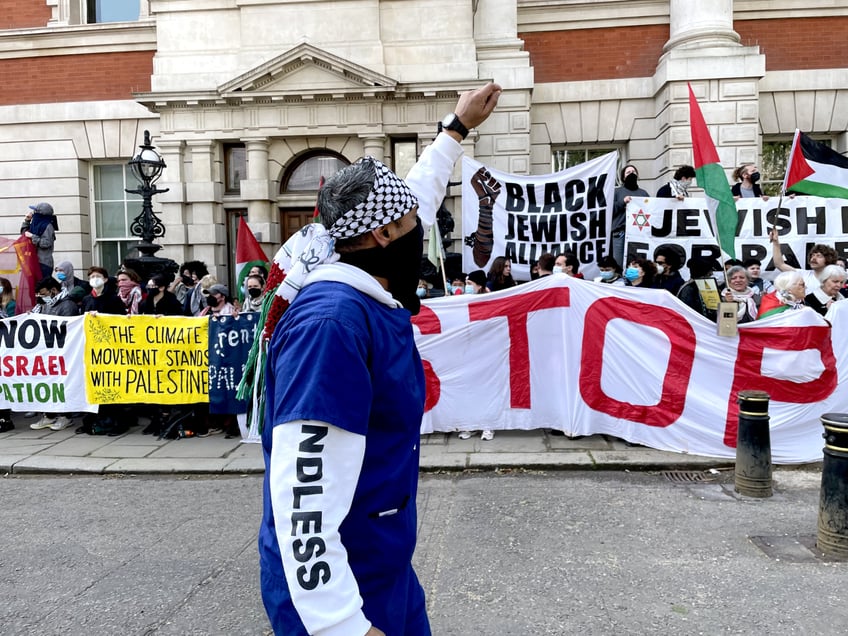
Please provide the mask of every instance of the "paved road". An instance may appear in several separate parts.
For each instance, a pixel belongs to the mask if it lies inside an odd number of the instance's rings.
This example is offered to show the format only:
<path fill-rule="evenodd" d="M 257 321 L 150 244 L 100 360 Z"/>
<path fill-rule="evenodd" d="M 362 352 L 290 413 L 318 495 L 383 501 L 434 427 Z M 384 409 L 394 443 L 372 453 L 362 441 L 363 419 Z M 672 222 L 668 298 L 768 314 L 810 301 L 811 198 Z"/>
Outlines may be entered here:
<path fill-rule="evenodd" d="M 656 473 L 507 472 L 423 476 L 419 497 L 420 538 L 416 564 L 428 594 L 434 635 L 623 634 L 840 634 L 848 622 L 848 563 L 827 562 L 803 545 L 815 535 L 819 478 L 815 472 L 778 471 L 776 495 L 767 501 L 734 497 L 727 475 L 713 483 L 675 483 Z M 255 536 L 260 506 L 259 476 L 206 478 L 10 477 L 0 480 L 3 521 L 0 527 L 1 634 L 77 635 L 150 634 L 266 634 L 268 630 L 257 588 Z M 769 555 L 754 543 L 774 546 Z"/>

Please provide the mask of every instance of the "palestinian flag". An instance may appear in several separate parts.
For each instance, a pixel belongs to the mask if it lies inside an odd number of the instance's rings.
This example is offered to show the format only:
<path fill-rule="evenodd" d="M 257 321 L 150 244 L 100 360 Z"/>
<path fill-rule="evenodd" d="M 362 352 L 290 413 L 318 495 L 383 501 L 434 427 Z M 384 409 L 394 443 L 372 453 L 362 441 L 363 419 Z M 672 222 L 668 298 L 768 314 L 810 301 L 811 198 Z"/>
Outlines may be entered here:
<path fill-rule="evenodd" d="M 848 199 L 848 158 L 809 137 L 796 129 L 783 186 L 785 191 L 791 189 L 794 193 L 824 197 Z"/>
<path fill-rule="evenodd" d="M 719 245 L 729 258 L 735 258 L 735 238 L 738 216 L 736 205 L 724 170 L 720 164 L 718 155 L 701 111 L 690 85 L 689 86 L 690 126 L 693 147 L 694 165 L 698 185 L 703 188 L 707 200 L 709 219 L 715 232 Z"/>
<path fill-rule="evenodd" d="M 239 301 L 244 301 L 244 282 L 250 269 L 256 265 L 263 265 L 267 271 L 269 260 L 262 249 L 246 222 L 244 216 L 240 216 L 236 240 L 236 261 L 237 293 Z"/>

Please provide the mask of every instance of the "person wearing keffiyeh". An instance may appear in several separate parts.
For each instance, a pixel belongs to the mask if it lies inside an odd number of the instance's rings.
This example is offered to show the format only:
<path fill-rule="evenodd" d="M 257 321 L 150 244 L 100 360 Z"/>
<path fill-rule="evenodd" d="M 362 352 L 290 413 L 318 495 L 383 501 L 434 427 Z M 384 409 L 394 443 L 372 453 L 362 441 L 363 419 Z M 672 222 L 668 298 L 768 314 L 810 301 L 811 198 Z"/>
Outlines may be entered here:
<path fill-rule="evenodd" d="M 263 601 L 275 634 L 369 636 L 389 635 L 426 636 L 430 634 L 423 590 L 411 565 L 416 533 L 416 498 L 421 419 L 424 407 L 424 370 L 414 342 L 410 317 L 420 309 L 416 291 L 423 248 L 423 225 L 432 225 L 456 161 L 462 156 L 461 133 L 446 129 L 425 151 L 404 182 L 377 159 L 365 158 L 331 176 L 318 193 L 318 219 L 294 235 L 277 253 L 267 287 L 277 306 L 267 299 L 261 316 L 271 324 L 264 372 L 266 405 L 262 439 L 265 460 L 264 509 L 259 541 Z M 467 129 L 480 125 L 493 110 L 502 89 L 490 84 L 461 96 L 454 112 Z"/>
<path fill-rule="evenodd" d="M 787 310 L 795 310 L 804 307 L 805 289 L 804 278 L 801 271 L 791 270 L 780 273 L 774 280 L 775 291 L 763 297 L 760 304 L 757 319 L 761 319 L 781 313 Z"/>
<path fill-rule="evenodd" d="M 682 201 L 689 196 L 689 189 L 692 185 L 696 175 L 694 168 L 688 165 L 681 165 L 675 172 L 673 178 L 663 186 L 658 189 L 656 195 L 657 198 L 675 198 Z"/>

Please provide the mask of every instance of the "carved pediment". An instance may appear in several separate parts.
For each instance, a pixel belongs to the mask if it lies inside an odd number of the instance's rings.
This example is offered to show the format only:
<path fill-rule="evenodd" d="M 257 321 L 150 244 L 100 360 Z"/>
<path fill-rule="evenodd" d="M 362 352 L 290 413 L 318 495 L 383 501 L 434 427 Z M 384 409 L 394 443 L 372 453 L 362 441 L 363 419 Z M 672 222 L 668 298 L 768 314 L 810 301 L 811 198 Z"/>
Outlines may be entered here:
<path fill-rule="evenodd" d="M 306 43 L 302 43 L 275 58 L 260 65 L 250 71 L 219 86 L 218 91 L 222 98 L 279 98 L 289 96 L 296 96 L 307 99 L 323 96 L 357 95 L 362 96 L 396 91 L 396 80 L 356 64 Z"/>

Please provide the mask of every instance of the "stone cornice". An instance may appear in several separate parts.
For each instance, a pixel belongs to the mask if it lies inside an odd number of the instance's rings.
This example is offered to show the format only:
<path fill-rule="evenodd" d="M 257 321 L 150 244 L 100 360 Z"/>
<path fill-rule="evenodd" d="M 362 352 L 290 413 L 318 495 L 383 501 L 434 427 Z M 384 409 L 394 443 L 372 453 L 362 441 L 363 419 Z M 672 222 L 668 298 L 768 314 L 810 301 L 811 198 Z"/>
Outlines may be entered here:
<path fill-rule="evenodd" d="M 0 59 L 23 58 L 63 55 L 134 51 L 144 50 L 155 51 L 157 46 L 155 22 L 152 18 L 140 22 L 62 26 L 34 29 L 24 29 L 0 31 Z"/>
<path fill-rule="evenodd" d="M 276 94 L 250 93 L 234 93 L 226 97 L 217 92 L 154 92 L 134 94 L 135 100 L 154 112 L 202 108 L 229 108 L 245 105 L 272 106 L 304 104 L 337 103 L 356 103 L 374 101 L 386 102 L 397 101 L 420 101 L 432 99 L 456 99 L 460 93 L 480 87 L 481 80 L 471 80 L 464 82 L 396 84 L 390 90 L 356 89 L 317 89 L 313 91 L 283 92 Z"/>
<path fill-rule="evenodd" d="M 667 0 L 517 0 L 518 32 L 551 31 L 661 24 L 669 24 L 669 4 Z M 848 5 L 827 0 L 771 0 L 767 3 L 760 0 L 735 0 L 733 7 L 733 20 L 776 19 L 794 19 L 814 16 L 848 16 Z"/>

